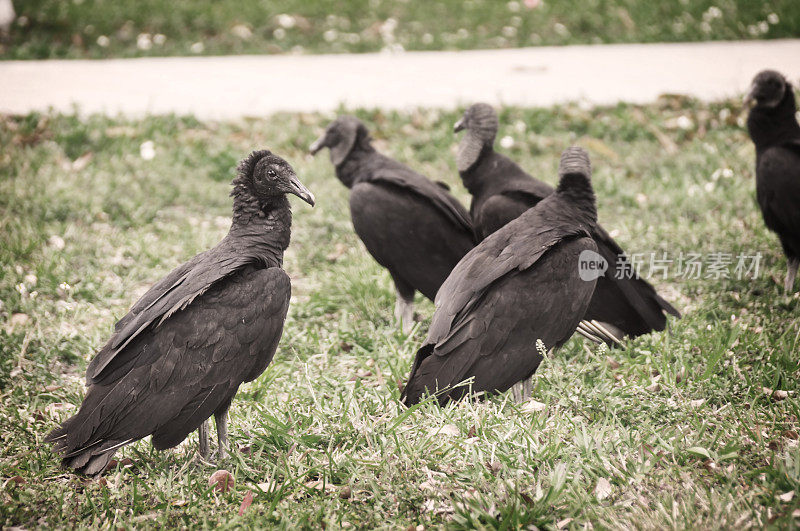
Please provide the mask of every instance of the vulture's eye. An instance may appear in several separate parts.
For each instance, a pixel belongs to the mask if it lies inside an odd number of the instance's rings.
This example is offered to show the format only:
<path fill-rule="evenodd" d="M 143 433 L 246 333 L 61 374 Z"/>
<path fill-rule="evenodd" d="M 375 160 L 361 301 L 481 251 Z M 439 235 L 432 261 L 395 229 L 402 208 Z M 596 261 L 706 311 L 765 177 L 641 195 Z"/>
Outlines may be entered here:
<path fill-rule="evenodd" d="M 274 170 L 270 169 L 267 173 L 270 178 L 274 178 L 276 177 L 276 173 Z"/>

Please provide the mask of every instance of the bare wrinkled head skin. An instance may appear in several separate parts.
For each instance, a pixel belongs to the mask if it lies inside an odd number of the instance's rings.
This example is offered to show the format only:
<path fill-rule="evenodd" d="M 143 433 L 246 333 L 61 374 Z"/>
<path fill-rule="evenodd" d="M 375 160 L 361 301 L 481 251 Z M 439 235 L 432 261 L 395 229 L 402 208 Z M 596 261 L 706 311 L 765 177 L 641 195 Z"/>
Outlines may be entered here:
<path fill-rule="evenodd" d="M 314 196 L 299 180 L 295 172 L 288 162 L 267 150 L 253 151 L 247 158 L 241 161 L 237 169 L 239 173 L 239 181 L 253 197 L 261 201 L 267 201 L 275 197 L 287 194 L 294 194 L 312 206 L 316 203 Z"/>
<path fill-rule="evenodd" d="M 486 147 L 492 147 L 499 128 L 499 123 L 497 115 L 492 106 L 484 103 L 475 103 L 464 112 L 463 118 L 454 125 L 454 132 L 465 130 L 466 132 L 460 143 L 457 158 L 457 167 L 460 172 L 466 171 L 477 162 L 481 152 Z"/>
<path fill-rule="evenodd" d="M 749 103 L 755 101 L 757 107 L 774 108 L 781 102 L 789 85 L 785 77 L 779 72 L 772 70 L 764 70 L 757 74 L 754 78 L 749 92 L 745 99 L 745 103 Z"/>
<path fill-rule="evenodd" d="M 567 175 L 581 175 L 588 179 L 591 179 L 591 163 L 588 153 L 583 149 L 577 146 L 571 146 L 562 153 L 559 166 L 559 177 L 562 178 Z"/>
<path fill-rule="evenodd" d="M 336 166 L 342 163 L 353 148 L 359 138 L 366 140 L 369 138 L 367 127 L 358 119 L 352 116 L 347 115 L 343 115 L 334 120 L 326 129 L 322 136 L 315 141 L 309 148 L 312 156 L 327 146 L 330 150 L 330 155 L 332 163 Z"/>

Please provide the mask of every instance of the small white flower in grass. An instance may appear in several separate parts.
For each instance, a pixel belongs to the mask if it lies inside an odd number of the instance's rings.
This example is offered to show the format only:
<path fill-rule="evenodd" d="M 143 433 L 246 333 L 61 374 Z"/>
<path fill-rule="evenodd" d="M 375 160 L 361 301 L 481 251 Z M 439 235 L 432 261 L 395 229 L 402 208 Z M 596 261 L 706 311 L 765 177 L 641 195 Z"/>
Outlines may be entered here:
<path fill-rule="evenodd" d="M 273 31 L 273 35 L 276 39 L 281 40 L 285 38 L 286 36 L 286 30 L 282 28 L 277 28 Z"/>
<path fill-rule="evenodd" d="M 237 37 L 243 40 L 249 40 L 252 36 L 252 31 L 247 25 L 241 24 L 236 24 L 231 28 L 231 32 Z"/>
<path fill-rule="evenodd" d="M 767 21 L 768 23 L 773 25 L 777 24 L 781 21 L 779 17 L 775 12 L 771 13 L 767 16 Z"/>
<path fill-rule="evenodd" d="M 516 27 L 520 26 L 522 22 L 522 18 L 518 16 L 512 16 L 510 20 L 511 24 Z"/>
<path fill-rule="evenodd" d="M 284 28 L 290 29 L 296 26 L 296 21 L 295 17 L 289 14 L 279 14 L 276 18 L 279 25 Z"/>
<path fill-rule="evenodd" d="M 429 33 L 424 33 L 426 34 L 423 34 L 421 39 L 423 44 L 424 44 L 428 45 L 433 43 L 434 39 L 433 35 Z"/>
<path fill-rule="evenodd" d="M 140 33 L 137 37 L 137 48 L 144 51 L 148 50 L 152 48 L 152 39 L 150 33 Z"/>
<path fill-rule="evenodd" d="M 63 238 L 57 235 L 52 235 L 48 240 L 48 245 L 53 248 L 57 250 L 62 250 L 65 246 L 65 242 Z"/>
<path fill-rule="evenodd" d="M 526 8 L 530 9 L 534 9 L 539 7 L 543 4 L 542 0 L 524 0 L 524 4 Z"/>
<path fill-rule="evenodd" d="M 509 149 L 513 147 L 515 143 L 514 139 L 510 136 L 505 136 L 501 138 L 500 143 L 501 147 L 505 149 Z"/>
<path fill-rule="evenodd" d="M 707 192 L 712 192 L 715 188 L 715 186 L 714 182 L 706 182 L 704 186 L 704 190 Z"/>
<path fill-rule="evenodd" d="M 517 32 L 516 28 L 512 26 L 504 26 L 501 31 L 504 36 L 510 38 L 516 36 Z"/>
<path fill-rule="evenodd" d="M 546 347 L 542 340 L 537 338 L 535 346 L 536 346 L 537 351 L 542 358 L 544 358 L 547 356 L 547 352 Z"/>
<path fill-rule="evenodd" d="M 758 24 L 758 29 L 761 34 L 766 34 L 769 30 L 769 24 L 765 21 L 760 21 Z"/>
<path fill-rule="evenodd" d="M 676 124 L 680 129 L 687 130 L 692 129 L 694 125 L 693 121 L 689 117 L 685 115 L 681 115 L 676 119 Z"/>
<path fill-rule="evenodd" d="M 16 292 L 17 290 L 19 294 L 24 297 L 28 292 L 26 285 L 23 283 L 19 283 L 15 285 Z"/>
<path fill-rule="evenodd" d="M 166 41 L 167 37 L 166 39 L 166 35 L 158 33 L 160 34 L 155 34 L 153 37 L 153 43 L 159 46 L 163 45 Z"/>
<path fill-rule="evenodd" d="M 38 280 L 37 276 L 34 274 L 30 273 L 24 276 L 24 282 L 31 286 L 35 286 L 37 284 Z"/>
<path fill-rule="evenodd" d="M 327 42 L 333 42 L 338 36 L 338 31 L 334 29 L 327 29 L 323 34 L 323 39 Z"/>
<path fill-rule="evenodd" d="M 520 6 L 519 2 L 515 1 L 511 0 L 513 1 L 508 2 L 507 6 L 508 10 L 515 13 L 520 11 Z"/>
<path fill-rule="evenodd" d="M 456 34 L 459 39 L 465 39 L 469 37 L 469 33 L 467 29 L 463 28 L 459 28 Z"/>
<path fill-rule="evenodd" d="M 604 478 L 599 478 L 594 492 L 597 500 L 602 500 L 610 496 L 612 492 L 612 486 L 608 480 Z"/>
<path fill-rule="evenodd" d="M 190 50 L 192 53 L 199 54 L 203 52 L 204 50 L 204 44 L 201 42 L 195 42 L 190 46 Z"/>
<path fill-rule="evenodd" d="M 59 288 L 65 291 L 67 291 L 71 290 L 71 286 L 66 282 L 62 282 L 59 284 Z"/>
<path fill-rule="evenodd" d="M 140 146 L 140 155 L 142 159 L 147 160 L 152 160 L 156 155 L 153 141 L 147 141 L 143 142 Z"/>
<path fill-rule="evenodd" d="M 104 48 L 109 46 L 110 44 L 110 40 L 108 36 L 104 35 L 99 35 L 96 41 L 98 45 L 99 46 Z"/>
<path fill-rule="evenodd" d="M 553 26 L 554 31 L 559 35 L 563 37 L 569 36 L 570 32 L 566 26 L 560 23 L 555 23 Z"/>
<path fill-rule="evenodd" d="M 731 112 L 729 108 L 724 108 L 720 110 L 719 115 L 719 119 L 723 121 L 727 121 L 729 118 L 731 114 Z"/>

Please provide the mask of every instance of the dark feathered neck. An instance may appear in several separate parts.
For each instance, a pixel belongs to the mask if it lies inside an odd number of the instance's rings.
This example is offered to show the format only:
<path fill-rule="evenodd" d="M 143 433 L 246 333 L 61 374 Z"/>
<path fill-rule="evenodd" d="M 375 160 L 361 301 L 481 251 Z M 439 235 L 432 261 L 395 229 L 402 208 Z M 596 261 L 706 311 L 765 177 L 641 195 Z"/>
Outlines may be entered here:
<path fill-rule="evenodd" d="M 504 178 L 502 172 L 494 175 L 495 166 L 502 161 L 500 155 L 494 151 L 493 146 L 489 145 L 484 145 L 475 163 L 468 170 L 459 173 L 465 187 L 473 197 L 481 195 L 488 185 L 493 184 L 488 180 L 500 179 Z M 491 179 L 487 179 L 487 175 L 490 175 Z"/>
<path fill-rule="evenodd" d="M 278 195 L 261 202 L 251 194 L 244 183 L 237 178 L 234 182 L 234 188 L 231 194 L 233 198 L 233 216 L 231 228 L 226 238 L 236 240 L 243 251 L 264 263 L 266 267 L 281 266 L 283 259 L 283 253 L 288 246 L 290 241 L 292 216 L 289 202 L 285 195 Z"/>
<path fill-rule="evenodd" d="M 800 127 L 795 116 L 796 106 L 793 90 L 791 86 L 787 85 L 783 99 L 775 108 L 756 106 L 750 111 L 747 122 L 748 131 L 759 153 L 769 148 L 783 143 L 788 140 L 800 138 Z"/>
<path fill-rule="evenodd" d="M 585 223 L 596 223 L 597 219 L 596 201 L 594 192 L 590 181 L 586 176 L 576 173 L 563 175 L 560 180 L 556 192 L 558 196 L 567 200 L 585 219 L 575 220 Z"/>
<path fill-rule="evenodd" d="M 382 157 L 372 146 L 369 142 L 361 142 L 356 144 L 342 163 L 336 166 L 336 173 L 337 177 L 346 187 L 351 188 L 357 183 L 368 179 L 370 170 L 374 169 L 376 161 Z"/>

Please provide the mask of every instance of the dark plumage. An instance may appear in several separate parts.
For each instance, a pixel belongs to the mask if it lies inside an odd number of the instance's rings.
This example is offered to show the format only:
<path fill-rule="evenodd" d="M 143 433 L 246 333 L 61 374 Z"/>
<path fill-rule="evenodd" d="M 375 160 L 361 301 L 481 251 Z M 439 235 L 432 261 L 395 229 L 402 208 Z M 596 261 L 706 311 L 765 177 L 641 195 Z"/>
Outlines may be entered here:
<path fill-rule="evenodd" d="M 792 86 L 779 72 L 765 69 L 755 77 L 747 100 L 756 102 L 748 116 L 747 127 L 756 149 L 756 186 L 757 198 L 766 226 L 778 235 L 788 262 L 788 268 L 784 286 L 787 293 L 792 291 L 800 259 L 800 127 L 796 118 L 796 104 Z"/>
<path fill-rule="evenodd" d="M 469 108 L 455 127 L 456 132 L 466 130 L 457 154 L 457 166 L 464 185 L 473 196 L 470 212 L 476 232 L 481 238 L 485 238 L 554 192 L 551 187 L 527 174 L 512 160 L 494 151 L 494 142 L 498 127 L 498 118 L 492 107 L 486 104 L 475 104 Z M 600 338 L 611 344 L 619 342 L 623 335 L 636 336 L 655 330 L 663 330 L 666 325 L 666 312 L 680 318 L 680 313 L 659 295 L 651 285 L 634 273 L 621 248 L 601 226 L 595 225 L 592 233 L 601 254 L 608 264 L 607 275 L 599 278 L 595 292 L 579 331 L 588 337 L 595 339 Z M 626 273 L 619 279 L 615 278 L 615 270 L 621 263 Z"/>
<path fill-rule="evenodd" d="M 503 392 L 516 383 L 528 380 L 543 359 L 535 343 L 541 339 L 545 349 L 558 348 L 571 336 L 587 308 L 595 286 L 595 280 L 585 281 L 579 277 L 578 259 L 583 251 L 596 251 L 597 247 L 590 235 L 596 220 L 595 200 L 590 180 L 589 157 L 583 149 L 573 147 L 563 153 L 559 170 L 560 180 L 558 189 L 537 205 L 486 238 L 461 260 L 441 288 L 436 299 L 436 308 L 427 339 L 417 353 L 402 399 L 407 406 L 417 403 L 425 393 L 439 392 L 439 404 L 464 396 L 469 390 L 467 386 L 452 387 L 472 377 L 472 392 L 494 391 Z"/>
<path fill-rule="evenodd" d="M 468 212 L 443 186 L 433 182 L 402 164 L 379 153 L 372 147 L 368 131 L 362 122 L 352 116 L 341 116 L 329 125 L 325 133 L 309 147 L 313 155 L 327 146 L 338 178 L 350 191 L 350 212 L 355 231 L 376 261 L 388 270 L 395 284 L 397 295 L 395 314 L 406 333 L 413 325 L 413 300 L 415 289 L 432 300 L 454 266 L 475 244 Z"/>
<path fill-rule="evenodd" d="M 177 445 L 192 431 L 201 427 L 201 453 L 207 453 L 208 443 L 205 422 L 212 414 L 216 416 L 221 458 L 225 453 L 227 411 L 240 384 L 259 377 L 275 355 L 290 300 L 290 279 L 280 266 L 290 238 L 291 212 L 285 193 L 295 194 L 313 206 L 314 197 L 300 182 L 287 162 L 267 151 L 256 151 L 240 163 L 233 185 L 233 220 L 229 233 L 217 246 L 192 258 L 154 285 L 115 326 L 114 334 L 89 364 L 86 377 L 88 390 L 79 411 L 48 436 L 66 466 L 88 475 L 101 474 L 117 448 L 151 434 L 154 447 L 160 450 Z"/>

